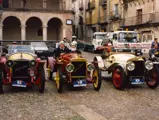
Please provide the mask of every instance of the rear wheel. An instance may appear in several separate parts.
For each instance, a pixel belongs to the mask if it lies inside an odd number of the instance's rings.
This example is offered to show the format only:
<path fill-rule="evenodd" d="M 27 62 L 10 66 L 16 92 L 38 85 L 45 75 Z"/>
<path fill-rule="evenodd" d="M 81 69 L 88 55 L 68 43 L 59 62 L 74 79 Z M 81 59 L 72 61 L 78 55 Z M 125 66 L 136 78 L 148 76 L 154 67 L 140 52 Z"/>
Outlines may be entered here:
<path fill-rule="evenodd" d="M 0 94 L 4 93 L 3 92 L 3 75 L 1 71 L 0 73 Z"/>
<path fill-rule="evenodd" d="M 42 93 L 44 92 L 45 88 L 45 77 L 44 68 L 42 68 L 41 73 L 41 77 L 40 75 L 41 79 L 39 86 L 39 92 Z"/>
<path fill-rule="evenodd" d="M 63 76 L 62 71 L 59 67 L 56 72 L 55 80 L 56 84 L 57 91 L 60 93 L 62 93 L 63 90 L 64 80 Z"/>
<path fill-rule="evenodd" d="M 146 83 L 149 88 L 155 89 L 157 86 L 158 88 L 159 80 L 158 72 L 156 67 L 155 66 L 152 70 L 148 71 L 148 78 L 146 79 Z"/>
<path fill-rule="evenodd" d="M 124 70 L 121 66 L 116 66 L 113 71 L 112 73 L 112 77 L 113 83 L 115 88 L 121 90 L 124 88 L 125 88 L 126 82 L 126 76 Z"/>

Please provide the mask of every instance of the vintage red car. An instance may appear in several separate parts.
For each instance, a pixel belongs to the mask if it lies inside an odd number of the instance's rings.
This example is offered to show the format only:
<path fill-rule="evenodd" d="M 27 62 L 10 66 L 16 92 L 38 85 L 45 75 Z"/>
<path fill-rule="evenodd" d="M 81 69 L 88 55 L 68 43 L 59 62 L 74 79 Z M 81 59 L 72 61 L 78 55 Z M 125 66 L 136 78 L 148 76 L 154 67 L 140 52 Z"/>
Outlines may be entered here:
<path fill-rule="evenodd" d="M 55 73 L 54 79 L 56 83 L 57 90 L 60 94 L 62 92 L 64 83 L 67 83 L 69 87 L 73 88 L 76 87 L 84 87 L 88 85 L 89 83 L 93 84 L 95 90 L 98 91 L 100 90 L 102 81 L 101 74 L 101 72 L 97 64 L 98 63 L 90 63 L 80 54 L 73 52 L 75 53 L 67 53 L 61 54 L 59 58 L 55 60 L 53 57 L 48 58 L 48 68 L 49 78 L 52 79 L 52 74 Z"/>
<path fill-rule="evenodd" d="M 14 87 L 21 87 L 25 88 L 34 85 L 32 84 L 38 85 L 39 89 L 40 92 L 43 93 L 45 88 L 45 77 L 44 66 L 45 62 L 44 62 L 39 58 L 37 56 L 31 46 L 32 45 L 9 45 L 8 50 L 8 54 L 0 57 L 0 92 L 3 93 L 3 85 L 10 85 Z"/>

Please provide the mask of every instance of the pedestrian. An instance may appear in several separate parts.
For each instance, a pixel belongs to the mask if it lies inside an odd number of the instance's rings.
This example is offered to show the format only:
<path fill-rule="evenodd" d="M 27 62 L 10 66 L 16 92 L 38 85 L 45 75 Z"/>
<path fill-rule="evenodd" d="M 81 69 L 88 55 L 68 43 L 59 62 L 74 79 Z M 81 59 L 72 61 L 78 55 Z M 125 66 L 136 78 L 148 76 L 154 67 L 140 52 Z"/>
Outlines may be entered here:
<path fill-rule="evenodd" d="M 158 38 L 155 38 L 151 45 L 151 49 L 149 51 L 149 56 L 152 57 L 152 56 L 155 52 L 159 50 L 159 47 Z"/>

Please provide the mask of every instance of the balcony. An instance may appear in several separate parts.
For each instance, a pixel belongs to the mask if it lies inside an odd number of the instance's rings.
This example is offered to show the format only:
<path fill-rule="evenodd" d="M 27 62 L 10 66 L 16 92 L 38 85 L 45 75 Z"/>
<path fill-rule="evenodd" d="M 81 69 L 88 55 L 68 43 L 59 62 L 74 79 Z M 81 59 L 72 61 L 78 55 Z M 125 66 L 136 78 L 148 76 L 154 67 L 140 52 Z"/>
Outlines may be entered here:
<path fill-rule="evenodd" d="M 121 15 L 117 12 L 114 11 L 110 13 L 110 20 L 120 20 L 121 19 Z"/>
<path fill-rule="evenodd" d="M 106 23 L 107 23 L 106 18 L 106 16 L 101 16 L 100 18 L 100 22 L 101 24 Z"/>
<path fill-rule="evenodd" d="M 88 18 L 87 20 L 86 18 L 86 25 L 91 25 L 92 23 L 92 19 Z"/>
<path fill-rule="evenodd" d="M 4 10 L 20 10 L 31 11 L 35 11 L 33 10 L 37 11 L 42 10 L 48 11 L 46 10 L 51 11 L 68 11 L 66 10 L 70 11 L 69 7 L 67 10 L 66 5 L 66 3 L 65 2 L 61 2 L 49 0 L 45 1 L 35 0 L 27 0 L 26 4 L 25 2 L 24 4 L 21 0 L 14 0 L 10 1 L 8 5 L 4 5 L 8 7 L 3 7 Z"/>
<path fill-rule="evenodd" d="M 150 23 L 155 23 L 159 22 L 159 13 L 147 13 L 149 14 L 144 14 L 140 16 L 137 16 L 124 19 L 124 23 L 123 21 L 124 24 L 122 25 L 126 26 L 130 26 L 139 25 Z"/>
<path fill-rule="evenodd" d="M 107 0 L 100 0 L 100 6 L 106 7 L 107 5 Z"/>

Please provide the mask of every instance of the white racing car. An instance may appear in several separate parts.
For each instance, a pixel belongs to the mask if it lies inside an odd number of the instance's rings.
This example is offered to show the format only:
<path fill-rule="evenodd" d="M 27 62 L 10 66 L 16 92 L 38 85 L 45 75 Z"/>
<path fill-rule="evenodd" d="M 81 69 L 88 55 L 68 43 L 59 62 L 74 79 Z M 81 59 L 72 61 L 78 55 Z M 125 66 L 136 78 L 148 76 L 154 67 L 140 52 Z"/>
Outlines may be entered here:
<path fill-rule="evenodd" d="M 112 73 L 112 80 L 115 88 L 120 89 L 121 89 L 125 88 L 128 83 L 135 84 L 142 84 L 146 82 L 147 85 L 151 88 L 156 88 L 158 85 L 158 78 L 156 77 L 152 77 L 150 78 L 147 73 L 149 71 L 153 69 L 153 63 L 150 61 L 146 61 L 143 57 L 139 56 L 135 56 L 135 55 L 131 53 L 127 53 L 119 52 L 117 53 L 107 53 L 103 56 L 97 56 L 94 58 L 94 62 L 104 71 L 108 71 L 108 73 Z"/>

